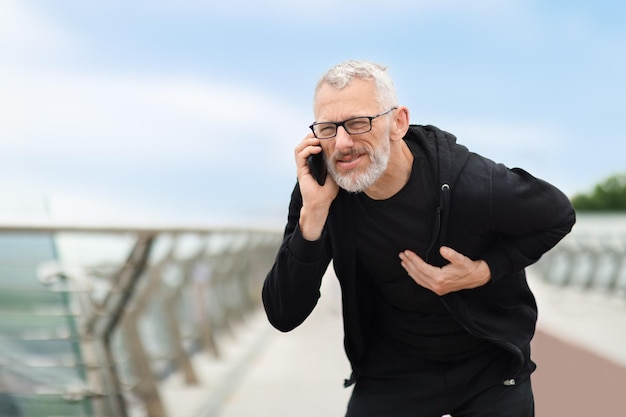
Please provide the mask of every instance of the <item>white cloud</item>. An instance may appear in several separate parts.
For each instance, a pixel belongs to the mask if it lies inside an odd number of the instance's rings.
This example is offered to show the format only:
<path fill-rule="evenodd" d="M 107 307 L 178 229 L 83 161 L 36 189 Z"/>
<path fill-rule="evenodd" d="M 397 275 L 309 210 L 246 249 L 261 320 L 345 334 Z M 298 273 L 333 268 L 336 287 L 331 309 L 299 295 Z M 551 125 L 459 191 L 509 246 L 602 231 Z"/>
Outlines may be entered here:
<path fill-rule="evenodd" d="M 240 85 L 234 86 L 217 81 L 169 76 L 146 76 L 122 74 L 63 74 L 39 71 L 20 73 L 0 70 L 0 113 L 4 115 L 0 120 L 0 195 L 15 201 L 40 201 L 46 195 L 55 218 L 73 221 L 80 219 L 106 219 L 113 222 L 125 218 L 134 221 L 173 219 L 183 215 L 186 220 L 197 219 L 216 218 L 211 209 L 222 210 L 230 204 L 241 210 L 242 204 L 228 200 L 229 189 L 258 186 L 257 197 L 265 198 L 259 205 L 266 204 L 274 190 L 261 191 L 269 179 L 283 178 L 290 187 L 295 177 L 293 165 L 293 149 L 301 137 L 293 134 L 305 130 L 309 109 L 302 113 L 277 97 Z M 179 215 L 175 214 L 176 206 L 166 196 L 182 194 L 177 189 L 188 190 L 186 200 L 178 202 Z M 6 211 L 33 217 L 33 211 L 19 203 Z M 159 193 L 166 204 L 150 208 Z M 210 210 L 206 204 L 215 198 Z"/>
<path fill-rule="evenodd" d="M 9 58 L 24 58 L 31 53 L 52 53 L 76 46 L 76 42 L 65 30 L 50 19 L 33 8 L 29 7 L 25 1 L 15 0 L 1 0 L 0 5 L 0 47 L 4 51 L 0 58 L 0 64 L 4 60 L 10 62 Z"/>
<path fill-rule="evenodd" d="M 42 195 L 69 218 L 75 218 L 81 213 L 110 217 L 115 213 L 146 213 L 138 199 L 151 197 L 154 193 L 171 194 L 174 188 L 188 186 L 190 191 L 189 201 L 178 203 L 185 207 L 194 206 L 194 196 L 191 190 L 203 192 L 202 201 L 219 200 L 224 208 L 228 203 L 219 198 L 220 190 L 200 188 L 205 177 L 209 176 L 212 188 L 221 183 L 226 189 L 258 183 L 264 178 L 291 177 L 282 173 L 293 173 L 293 148 L 301 136 L 293 137 L 293 132 L 303 132 L 311 114 L 309 107 L 302 111 L 269 92 L 261 91 L 252 84 L 223 82 L 219 77 L 188 77 L 177 75 L 67 69 L 60 58 L 54 67 L 43 65 L 47 52 L 56 59 L 58 54 L 79 57 L 82 46 L 77 39 L 26 3 L 7 1 L 0 4 L 0 46 L 4 51 L 0 61 L 0 194 L 17 202 L 10 211 L 32 215 L 31 211 L 24 208 L 42 200 Z M 142 209 L 130 210 L 133 205 Z"/>
<path fill-rule="evenodd" d="M 122 160 L 141 158 L 156 161 L 173 158 L 186 159 L 202 159 L 214 163 L 224 162 L 224 158 L 234 158 L 245 150 L 240 146 L 257 146 L 260 140 L 270 148 L 280 148 L 297 139 L 286 136 L 285 132 L 297 132 L 305 123 L 305 116 L 276 98 L 250 88 L 228 85 L 216 81 L 168 76 L 150 76 L 119 74 L 102 74 L 54 73 L 38 71 L 23 73 L 0 71 L 0 88 L 4 91 L 0 103 L 0 110 L 5 116 L 0 123 L 0 136 L 5 149 L 26 150 L 35 155 L 76 158 L 97 154 L 103 159 Z"/>
<path fill-rule="evenodd" d="M 564 144 L 564 134 L 554 127 L 540 124 L 525 124 L 517 122 L 508 122 L 500 120 L 477 120 L 467 121 L 459 120 L 453 123 L 458 134 L 463 138 L 463 142 L 470 142 L 476 147 L 498 153 L 507 152 L 514 154 L 542 153 L 554 151 Z"/>
<path fill-rule="evenodd" d="M 458 142 L 468 147 L 470 150 L 509 167 L 520 167 L 539 177 L 564 185 L 567 180 L 562 168 L 565 161 L 562 156 L 563 150 L 567 145 L 568 133 L 556 126 L 537 123 L 525 123 L 517 121 L 494 120 L 486 118 L 481 120 L 472 120 L 452 119 L 443 124 L 458 138 Z"/>

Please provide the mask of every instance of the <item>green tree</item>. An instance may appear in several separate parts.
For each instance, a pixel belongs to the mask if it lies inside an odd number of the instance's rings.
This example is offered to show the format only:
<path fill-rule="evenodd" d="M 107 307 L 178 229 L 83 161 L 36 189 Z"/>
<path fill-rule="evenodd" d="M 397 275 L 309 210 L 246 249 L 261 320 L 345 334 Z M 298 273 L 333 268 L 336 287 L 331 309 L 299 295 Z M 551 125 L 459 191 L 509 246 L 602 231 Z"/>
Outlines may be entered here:
<path fill-rule="evenodd" d="M 607 179 L 595 186 L 592 192 L 588 194 L 581 194 L 575 195 L 572 199 L 572 203 L 575 209 L 579 211 L 626 211 L 626 173 L 612 175 Z"/>

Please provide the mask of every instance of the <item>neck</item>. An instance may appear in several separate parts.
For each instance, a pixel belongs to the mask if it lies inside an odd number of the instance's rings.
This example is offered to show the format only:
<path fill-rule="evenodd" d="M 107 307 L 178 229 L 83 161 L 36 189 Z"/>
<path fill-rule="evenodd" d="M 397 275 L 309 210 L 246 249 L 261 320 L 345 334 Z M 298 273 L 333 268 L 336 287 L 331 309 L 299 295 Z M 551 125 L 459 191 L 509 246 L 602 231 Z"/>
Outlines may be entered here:
<path fill-rule="evenodd" d="M 391 143 L 392 148 L 388 165 L 383 174 L 373 185 L 364 191 L 367 196 L 375 200 L 382 200 L 390 198 L 402 189 L 408 182 L 411 174 L 414 156 L 404 140 Z"/>

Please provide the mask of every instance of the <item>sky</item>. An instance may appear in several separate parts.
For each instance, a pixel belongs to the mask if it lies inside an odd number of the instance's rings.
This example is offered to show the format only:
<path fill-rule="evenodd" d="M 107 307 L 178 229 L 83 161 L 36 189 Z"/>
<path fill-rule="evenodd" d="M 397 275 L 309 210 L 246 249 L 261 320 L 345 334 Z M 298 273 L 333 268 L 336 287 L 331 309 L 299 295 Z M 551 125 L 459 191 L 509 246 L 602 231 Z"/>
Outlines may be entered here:
<path fill-rule="evenodd" d="M 432 124 L 452 133 L 471 150 L 511 167 L 521 167 L 557 186 L 570 196 L 586 191 L 610 175 L 626 171 L 625 105 L 626 89 L 626 3 L 609 0 L 588 1 L 492 0 L 400 0 L 390 3 L 366 0 L 270 0 L 266 1 L 160 0 L 114 0 L 85 2 L 81 0 L 0 0 L 0 213 L 27 218 L 43 215 L 58 221 L 282 226 L 286 219 L 288 200 L 296 179 L 293 151 L 313 120 L 312 93 L 315 83 L 328 68 L 347 59 L 367 59 L 387 66 L 398 90 L 400 103 L 409 107 L 412 124 Z"/>

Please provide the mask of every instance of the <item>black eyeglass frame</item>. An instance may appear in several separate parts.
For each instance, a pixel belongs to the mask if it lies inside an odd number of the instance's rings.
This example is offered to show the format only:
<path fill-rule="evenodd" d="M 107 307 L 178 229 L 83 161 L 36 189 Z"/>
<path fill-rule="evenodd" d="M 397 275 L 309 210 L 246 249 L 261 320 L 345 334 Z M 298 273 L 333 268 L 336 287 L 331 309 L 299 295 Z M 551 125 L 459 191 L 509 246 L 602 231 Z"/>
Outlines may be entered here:
<path fill-rule="evenodd" d="M 315 122 L 309 126 L 315 137 L 321 140 L 331 139 L 336 137 L 339 127 L 343 127 L 346 132 L 351 135 L 362 134 L 370 132 L 373 128 L 372 121 L 377 118 L 381 116 L 385 115 L 398 108 L 397 106 L 393 107 L 386 111 L 372 116 L 359 116 L 347 119 L 340 122 Z M 369 119 L 369 129 L 365 131 L 361 131 L 356 133 L 351 133 L 349 129 L 345 124 L 356 119 Z M 321 137 L 323 138 L 318 137 L 315 131 L 315 126 L 320 125 L 331 125 L 331 124 L 335 126 L 335 134 L 331 136 Z"/>

